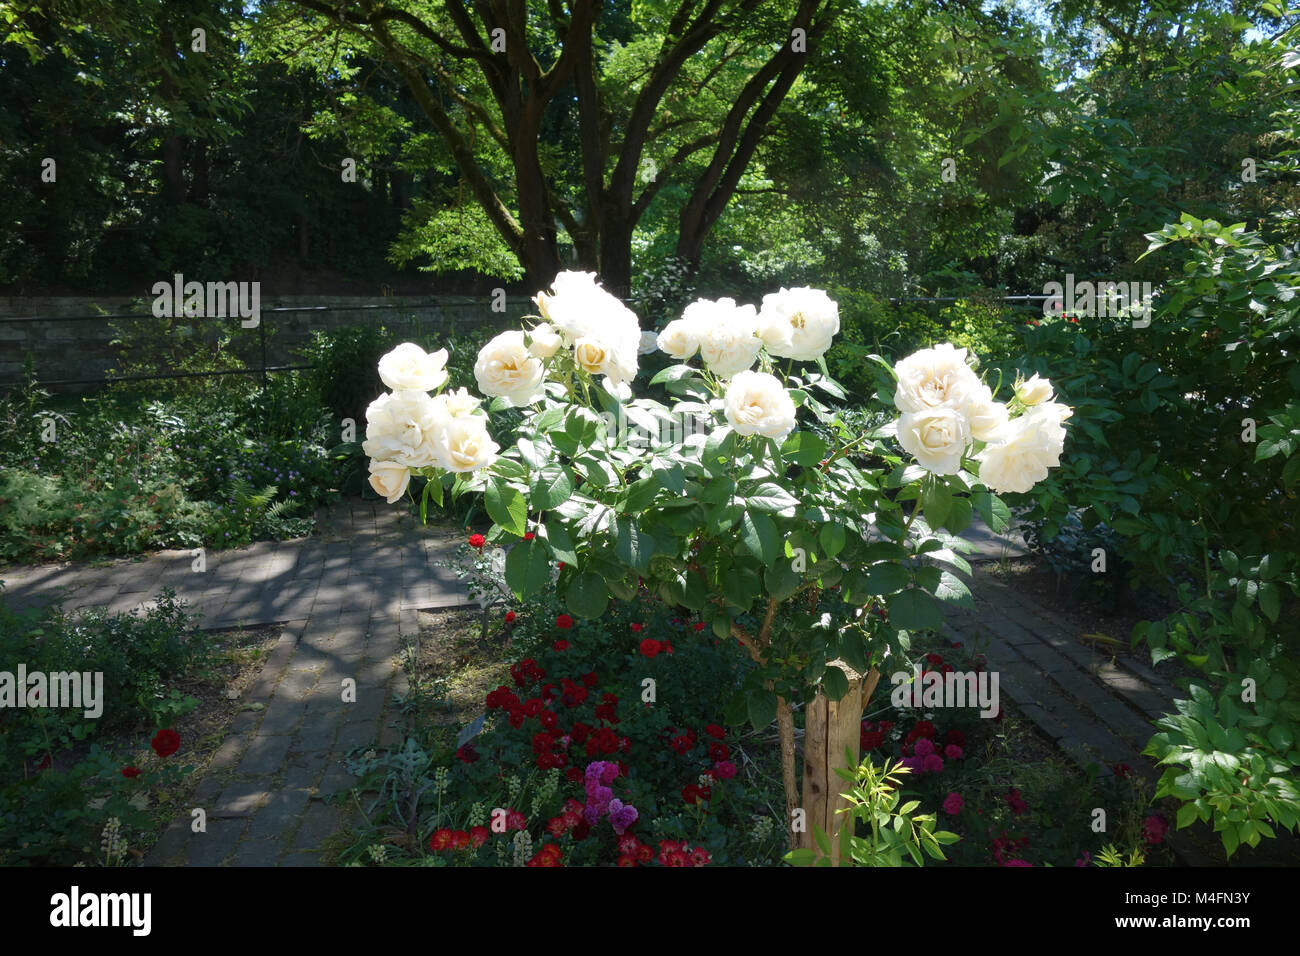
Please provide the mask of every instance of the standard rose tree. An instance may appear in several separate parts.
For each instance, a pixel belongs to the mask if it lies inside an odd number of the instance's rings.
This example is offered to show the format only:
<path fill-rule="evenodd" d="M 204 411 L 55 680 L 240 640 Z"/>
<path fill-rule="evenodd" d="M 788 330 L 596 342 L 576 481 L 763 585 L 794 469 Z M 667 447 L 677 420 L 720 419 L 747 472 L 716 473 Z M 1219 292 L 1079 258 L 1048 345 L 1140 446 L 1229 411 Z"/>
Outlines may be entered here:
<path fill-rule="evenodd" d="M 730 721 L 779 724 L 788 814 L 809 824 L 791 843 L 809 846 L 816 830 L 837 830 L 844 785 L 834 771 L 856 762 L 861 715 L 888 655 L 904 670 L 911 633 L 941 624 L 940 601 L 970 602 L 969 592 L 952 570 L 970 571 L 957 535 L 978 511 L 996 532 L 1006 528 L 1008 509 L 990 492 L 1027 490 L 1060 461 L 1069 409 L 1051 401 L 1051 383 L 1031 378 L 1003 405 L 969 367 L 965 351 L 941 344 L 891 365 L 875 358 L 883 395 L 893 391 L 898 420 L 867 434 L 853 434 L 818 395 L 845 399 L 822 359 L 839 329 L 838 306 L 819 289 L 785 289 L 764 297 L 761 309 L 728 299 L 696 301 L 658 334 L 658 348 L 678 361 L 649 381 L 668 392 L 663 401 L 632 395 L 639 355 L 649 343 L 634 314 L 585 273 L 562 273 L 536 300 L 541 320 L 530 329 L 502 333 L 482 348 L 474 369 L 479 391 L 497 407 L 519 406 L 525 414 L 514 445 L 502 451 L 487 437 L 485 413 L 469 394 L 442 395 L 444 356 L 404 344 L 380 361 L 387 393 L 369 407 L 366 444 L 373 487 L 391 503 L 406 493 L 412 473 L 426 478 L 421 501 L 481 492 L 495 525 L 488 539 L 510 547 L 505 581 L 520 601 L 553 584 L 571 614 L 592 619 L 604 613 L 611 596 L 627 600 L 643 585 L 668 603 L 696 613 L 720 636 L 739 640 L 756 663 L 726 706 Z M 806 705 L 803 788 L 796 781 L 792 706 Z"/>

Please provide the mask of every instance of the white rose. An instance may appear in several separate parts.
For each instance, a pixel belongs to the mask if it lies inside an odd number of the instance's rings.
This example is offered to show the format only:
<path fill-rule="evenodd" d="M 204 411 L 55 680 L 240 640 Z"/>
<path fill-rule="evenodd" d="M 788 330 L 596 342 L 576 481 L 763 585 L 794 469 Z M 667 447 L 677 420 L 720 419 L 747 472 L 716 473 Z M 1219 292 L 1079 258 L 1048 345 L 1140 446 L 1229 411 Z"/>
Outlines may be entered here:
<path fill-rule="evenodd" d="M 899 361 L 894 369 L 898 379 L 894 401 L 900 412 L 913 413 L 941 407 L 953 409 L 965 414 L 967 407 L 979 394 L 982 386 L 978 378 L 966 363 L 966 349 L 956 349 L 946 342 L 935 347 L 921 350 Z"/>
<path fill-rule="evenodd" d="M 549 323 L 540 324 L 527 333 L 531 343 L 529 347 L 530 353 L 539 358 L 544 359 L 550 358 L 556 353 L 563 343 L 561 338 Z"/>
<path fill-rule="evenodd" d="M 1033 406 L 1052 399 L 1053 395 L 1053 388 L 1049 380 L 1041 379 L 1036 372 L 1031 378 L 1020 383 L 1015 388 L 1016 397 L 1027 406 Z"/>
<path fill-rule="evenodd" d="M 739 435 L 759 434 L 780 441 L 796 427 L 796 411 L 794 403 L 780 381 L 770 374 L 750 371 L 740 371 L 731 380 L 724 395 L 724 408 L 727 421 Z"/>
<path fill-rule="evenodd" d="M 653 330 L 648 330 L 640 333 L 640 338 L 637 353 L 641 355 L 651 354 L 659 348 L 658 336 Z"/>
<path fill-rule="evenodd" d="M 1062 422 L 1072 413 L 1064 406 L 1049 403 L 1036 408 L 1031 412 L 1011 421 L 999 434 L 999 440 L 980 453 L 979 479 L 994 492 L 1027 492 L 1037 483 L 1047 477 L 1049 468 L 1058 466 L 1066 434 Z"/>
<path fill-rule="evenodd" d="M 792 348 L 794 328 L 789 318 L 774 310 L 766 308 L 757 315 L 755 333 L 762 341 L 771 355 L 785 354 Z"/>
<path fill-rule="evenodd" d="M 369 483 L 376 492 L 385 498 L 388 504 L 394 503 L 401 498 L 409 484 L 410 472 L 406 466 L 389 461 L 380 461 L 372 459 L 369 464 Z"/>
<path fill-rule="evenodd" d="M 561 333 L 567 342 L 572 343 L 583 337 L 595 337 L 600 338 L 619 348 L 623 348 L 622 338 L 634 329 L 639 343 L 639 323 L 635 315 L 619 299 L 600 287 L 596 281 L 596 274 L 567 271 L 558 274 L 552 284 L 552 294 L 538 293 L 535 300 L 543 317 Z"/>
<path fill-rule="evenodd" d="M 431 391 L 440 387 L 447 381 L 448 375 L 445 369 L 448 353 L 445 348 L 431 354 L 425 352 L 420 346 L 408 342 L 399 345 L 379 359 L 378 372 L 385 386 L 394 391 L 410 390 Z"/>
<path fill-rule="evenodd" d="M 979 441 L 987 442 L 994 441 L 1000 429 L 1007 424 L 1009 416 L 1007 406 L 993 400 L 991 390 L 987 385 L 981 385 L 969 402 L 966 409 L 967 418 L 972 436 Z"/>
<path fill-rule="evenodd" d="M 686 361 L 698 351 L 701 330 L 696 323 L 684 318 L 680 318 L 670 322 L 658 335 L 657 340 L 659 349 L 678 361 Z"/>
<path fill-rule="evenodd" d="M 766 329 L 771 325 L 784 323 L 792 331 L 788 345 L 782 335 L 770 329 L 764 339 L 771 355 L 803 361 L 811 361 L 820 357 L 828 350 L 840 328 L 838 306 L 823 290 L 801 287 L 764 296 L 759 329 Z"/>
<path fill-rule="evenodd" d="M 737 306 L 733 299 L 723 298 L 715 301 L 699 300 L 686 308 L 682 320 L 693 323 L 700 330 L 699 341 L 700 355 L 709 369 L 722 378 L 729 378 L 752 367 L 764 343 L 755 335 L 756 311 L 753 305 Z"/>
<path fill-rule="evenodd" d="M 473 471 L 491 464 L 495 459 L 499 447 L 490 437 L 484 420 L 476 415 L 450 419 L 440 431 L 435 444 L 438 454 L 438 464 L 448 472 L 464 473 Z"/>
<path fill-rule="evenodd" d="M 970 442 L 969 427 L 964 417 L 952 408 L 940 407 L 916 412 L 904 413 L 897 422 L 897 436 L 904 449 L 915 458 L 920 465 L 935 474 L 944 475 L 956 474 L 960 470 L 962 457 Z"/>
<path fill-rule="evenodd" d="M 434 443 L 441 416 L 438 403 L 423 391 L 408 390 L 382 395 L 369 405 L 366 412 L 367 428 L 362 450 L 372 459 L 391 462 L 412 468 L 433 464 L 436 458 Z"/>
<path fill-rule="evenodd" d="M 574 343 L 574 355 L 575 363 L 593 375 L 603 373 L 605 365 L 611 357 L 611 353 L 604 343 L 596 339 L 584 337 Z"/>
<path fill-rule="evenodd" d="M 526 405 L 540 398 L 543 393 L 544 368 L 540 360 L 530 354 L 524 342 L 523 331 L 512 330 L 499 334 L 480 350 L 473 370 L 480 390 L 485 395 L 503 397 L 516 406 Z"/>
<path fill-rule="evenodd" d="M 481 399 L 471 395 L 463 387 L 457 390 L 433 397 L 433 401 L 438 412 L 443 418 L 457 418 L 475 414 L 480 409 Z"/>

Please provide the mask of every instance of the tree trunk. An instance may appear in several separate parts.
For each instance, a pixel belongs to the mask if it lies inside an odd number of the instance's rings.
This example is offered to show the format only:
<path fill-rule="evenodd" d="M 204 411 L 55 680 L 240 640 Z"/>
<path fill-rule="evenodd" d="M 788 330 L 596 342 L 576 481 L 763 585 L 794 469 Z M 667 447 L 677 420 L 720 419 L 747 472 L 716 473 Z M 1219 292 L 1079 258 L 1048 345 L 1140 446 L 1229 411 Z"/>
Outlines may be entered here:
<path fill-rule="evenodd" d="M 796 848 L 815 848 L 814 825 L 830 836 L 832 865 L 840 865 L 839 830 L 852 823 L 842 811 L 850 806 L 845 794 L 852 786 L 835 773 L 836 769 L 854 770 L 859 763 L 861 718 L 881 675 L 873 668 L 864 679 L 850 672 L 850 686 L 846 696 L 834 702 L 819 693 L 808 706 L 805 716 L 802 804 L 805 813 L 805 828 L 793 833 Z"/>
<path fill-rule="evenodd" d="M 603 221 L 604 231 L 600 239 L 600 277 L 603 287 L 613 295 L 625 299 L 631 295 L 631 242 L 634 225 L 627 216 L 620 217 L 612 216 L 607 213 Z"/>

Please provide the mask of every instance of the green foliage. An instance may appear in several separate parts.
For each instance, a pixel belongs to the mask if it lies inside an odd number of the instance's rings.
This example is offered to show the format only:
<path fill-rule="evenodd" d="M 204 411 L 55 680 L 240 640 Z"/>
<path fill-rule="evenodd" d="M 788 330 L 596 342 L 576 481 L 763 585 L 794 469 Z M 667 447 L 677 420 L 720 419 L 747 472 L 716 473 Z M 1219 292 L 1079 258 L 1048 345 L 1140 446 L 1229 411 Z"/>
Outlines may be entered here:
<path fill-rule="evenodd" d="M 958 835 L 945 830 L 936 830 L 937 820 L 934 814 L 917 813 L 921 801 L 902 802 L 901 782 L 909 769 L 886 760 L 879 770 L 868 756 L 852 771 L 837 768 L 836 774 L 853 785 L 845 794 L 850 806 L 841 811 L 846 819 L 832 838 L 814 824 L 814 837 L 818 848 L 789 851 L 785 857 L 786 862 L 800 866 L 827 866 L 831 864 L 831 839 L 840 839 L 841 865 L 905 867 L 924 865 L 926 856 L 939 861 L 947 860 L 940 847 L 958 842 Z M 866 835 L 859 836 L 855 830 L 860 822 Z"/>

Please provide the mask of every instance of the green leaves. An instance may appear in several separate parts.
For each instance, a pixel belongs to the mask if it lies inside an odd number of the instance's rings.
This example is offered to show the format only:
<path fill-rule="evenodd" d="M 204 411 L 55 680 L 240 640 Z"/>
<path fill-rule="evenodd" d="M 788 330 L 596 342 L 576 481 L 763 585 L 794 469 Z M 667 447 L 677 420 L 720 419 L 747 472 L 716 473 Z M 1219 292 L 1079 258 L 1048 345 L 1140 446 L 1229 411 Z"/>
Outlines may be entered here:
<path fill-rule="evenodd" d="M 525 534 L 528 509 L 527 501 L 521 493 L 501 478 L 493 476 L 488 482 L 485 495 L 485 503 L 488 514 L 496 524 L 512 534 L 521 537 Z"/>
<path fill-rule="evenodd" d="M 943 617 L 935 598 L 927 592 L 918 588 L 911 588 L 889 597 L 886 601 L 890 623 L 897 628 L 913 631 L 937 629 L 942 625 Z"/>
<path fill-rule="evenodd" d="M 775 720 L 777 708 L 777 697 L 772 691 L 764 689 L 756 689 L 749 692 L 746 698 L 747 710 L 750 721 L 756 729 L 761 729 L 769 725 Z"/>
<path fill-rule="evenodd" d="M 650 559 L 654 553 L 654 538 L 643 531 L 632 518 L 621 517 L 616 520 L 614 527 L 614 547 L 616 555 L 626 564 L 644 573 L 649 570 Z"/>
<path fill-rule="evenodd" d="M 550 568 L 549 556 L 544 542 L 539 537 L 520 542 L 512 548 L 506 558 L 505 573 L 506 582 L 515 597 L 521 601 L 538 591 L 549 582 Z"/>
<path fill-rule="evenodd" d="M 534 510 L 551 510 L 569 499 L 573 490 L 572 478 L 567 469 L 557 464 L 550 464 L 532 473 L 530 481 L 530 502 Z"/>
<path fill-rule="evenodd" d="M 571 582 L 565 596 L 566 606 L 575 616 L 586 619 L 595 619 L 603 614 L 608 606 L 609 594 L 606 583 L 600 575 L 590 571 L 584 571 Z"/>
<path fill-rule="evenodd" d="M 996 496 L 986 491 L 976 490 L 971 493 L 970 499 L 975 509 L 993 532 L 1000 533 L 1006 530 L 1010 523 L 1010 512 L 1007 506 Z"/>
<path fill-rule="evenodd" d="M 829 447 L 825 441 L 813 433 L 805 431 L 794 431 L 781 446 L 781 453 L 786 462 L 806 467 L 816 466 L 827 457 Z"/>
<path fill-rule="evenodd" d="M 765 515 L 746 512 L 742 517 L 739 531 L 741 544 L 753 556 L 769 567 L 774 564 L 781 552 L 778 530 L 773 520 Z"/>

